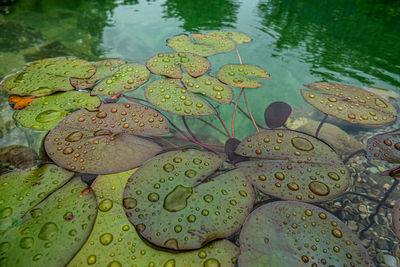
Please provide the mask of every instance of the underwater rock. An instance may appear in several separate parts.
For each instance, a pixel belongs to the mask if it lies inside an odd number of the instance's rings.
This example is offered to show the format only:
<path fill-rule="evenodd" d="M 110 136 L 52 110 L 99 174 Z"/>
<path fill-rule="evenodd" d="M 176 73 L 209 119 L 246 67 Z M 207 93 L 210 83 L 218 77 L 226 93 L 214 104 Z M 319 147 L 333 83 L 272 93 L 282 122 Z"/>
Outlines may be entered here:
<path fill-rule="evenodd" d="M 46 40 L 46 37 L 39 31 L 35 29 L 28 26 L 24 26 L 24 25 L 17 22 L 10 21 L 5 23 L 0 24 L 0 52 L 16 52 L 38 44 Z"/>
<path fill-rule="evenodd" d="M 20 169 L 24 169 L 32 167 L 35 163 L 38 158 L 37 154 L 30 148 L 25 146 L 17 145 L 11 145 L 6 147 L 0 148 L 0 171 L 3 172 L 3 166 L 7 168 L 14 167 Z"/>
<path fill-rule="evenodd" d="M 341 155 L 345 155 L 350 154 L 358 150 L 364 149 L 364 146 L 357 140 L 353 137 L 348 134 L 340 128 L 332 124 L 328 123 L 324 123 L 321 128 L 318 137 L 329 144 Z M 287 126 L 291 129 L 306 133 L 312 135 L 314 135 L 320 123 L 318 122 L 304 118 L 292 122 Z"/>
<path fill-rule="evenodd" d="M 59 57 L 70 56 L 86 59 L 91 60 L 90 56 L 87 55 L 77 51 L 71 50 L 71 49 L 67 47 L 59 41 L 56 41 L 49 43 L 40 47 L 38 51 L 25 54 L 24 57 L 27 62 L 33 61 L 45 58 Z"/>

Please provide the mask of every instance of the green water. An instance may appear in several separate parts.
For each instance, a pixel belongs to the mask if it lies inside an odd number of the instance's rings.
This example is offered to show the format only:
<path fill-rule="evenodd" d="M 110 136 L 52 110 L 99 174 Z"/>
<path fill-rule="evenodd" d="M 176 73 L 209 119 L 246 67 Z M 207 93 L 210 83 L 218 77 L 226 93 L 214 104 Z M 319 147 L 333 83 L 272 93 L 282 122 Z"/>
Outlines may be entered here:
<path fill-rule="evenodd" d="M 181 33 L 206 32 L 212 30 L 235 30 L 245 32 L 253 38 L 253 42 L 237 47 L 244 63 L 259 65 L 271 73 L 271 80 L 263 81 L 264 86 L 246 91 L 250 107 L 257 122 L 263 123 L 264 109 L 273 101 L 284 101 L 301 111 L 312 113 L 315 119 L 322 118 L 301 98 L 300 91 L 304 84 L 322 81 L 336 82 L 360 87 L 373 86 L 385 88 L 400 94 L 400 2 L 385 0 L 306 0 L 302 1 L 288 0 L 245 0 L 241 1 L 217 0 L 202 1 L 184 0 L 138 0 L 114 1 L 108 0 L 96 1 L 74 0 L 67 1 L 51 0 L 20 0 L 8 5 L 0 6 L 0 78 L 19 70 L 28 62 L 47 57 L 73 56 L 92 61 L 108 58 L 120 58 L 127 61 L 143 63 L 156 53 L 173 51 L 165 45 L 168 38 Z M 40 139 L 44 134 L 15 128 L 12 118 L 13 112 L 7 103 L 7 95 L 3 92 L 0 97 L 0 116 L 1 146 L 12 144 L 27 144 L 36 148 L 40 147 Z M 239 64 L 235 51 L 210 57 L 212 76 L 223 64 Z M 255 130 L 250 121 L 238 113 L 237 124 L 237 136 L 240 140 Z M 344 124 L 343 128 L 361 141 L 380 130 L 361 129 Z M 217 107 L 229 129 L 232 115 L 232 105 Z M 194 132 L 213 140 L 200 124 L 193 124 Z M 140 89 L 127 95 L 141 97 L 143 93 Z M 215 133 L 217 141 L 224 142 L 223 136 Z M 234 91 L 236 97 L 240 91 L 237 87 Z M 158 78 L 153 74 L 150 81 Z M 239 103 L 244 108 L 243 98 Z"/>

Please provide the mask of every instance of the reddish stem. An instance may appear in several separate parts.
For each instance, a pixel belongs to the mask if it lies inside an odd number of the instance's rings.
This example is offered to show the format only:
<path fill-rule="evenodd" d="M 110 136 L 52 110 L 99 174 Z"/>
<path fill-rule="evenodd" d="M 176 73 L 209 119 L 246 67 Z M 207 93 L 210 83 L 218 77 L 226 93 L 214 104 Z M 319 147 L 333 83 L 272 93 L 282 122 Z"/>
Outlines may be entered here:
<path fill-rule="evenodd" d="M 231 136 L 229 136 L 224 132 L 222 131 L 212 124 L 200 118 L 196 118 L 196 119 L 201 121 L 213 128 L 225 136 L 229 138 Z"/>
<path fill-rule="evenodd" d="M 241 91 L 235 103 L 235 105 L 232 118 L 232 137 L 235 138 L 234 124 L 236 112 L 237 110 L 239 100 L 241 96 L 244 91 L 244 88 L 241 88 Z"/>
<path fill-rule="evenodd" d="M 236 46 L 235 48 L 236 52 L 239 59 L 240 64 L 242 64 L 242 60 L 238 50 Z"/>
<path fill-rule="evenodd" d="M 249 107 L 248 102 L 247 100 L 245 91 L 243 91 L 243 94 L 245 101 L 246 106 L 249 113 L 249 115 L 258 133 L 259 131 L 260 133 L 260 131 L 254 119 L 254 117 L 253 117 Z"/>

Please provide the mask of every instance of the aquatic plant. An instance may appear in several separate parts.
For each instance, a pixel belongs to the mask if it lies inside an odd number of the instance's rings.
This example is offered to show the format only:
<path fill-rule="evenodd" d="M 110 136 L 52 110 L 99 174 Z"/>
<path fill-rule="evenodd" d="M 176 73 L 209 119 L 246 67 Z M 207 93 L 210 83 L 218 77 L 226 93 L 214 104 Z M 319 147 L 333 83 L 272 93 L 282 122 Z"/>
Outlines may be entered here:
<path fill-rule="evenodd" d="M 323 202 L 349 193 L 350 173 L 345 164 L 352 155 L 343 161 L 332 147 L 318 138 L 318 129 L 315 136 L 288 129 L 284 126 L 292 111 L 290 105 L 279 101 L 270 104 L 264 111 L 265 125 L 255 122 L 246 97 L 246 88 L 257 88 L 263 85 L 258 79 L 270 79 L 270 74 L 262 67 L 243 63 L 236 45 L 253 41 L 250 37 L 241 32 L 215 31 L 202 34 L 180 35 L 169 38 L 166 44 L 176 52 L 163 52 L 149 58 L 145 65 L 117 59 L 108 59 L 91 63 L 80 59 L 62 58 L 42 59 L 27 65 L 21 72 L 6 77 L 1 84 L 3 89 L 15 95 L 9 102 L 16 108 L 14 119 L 23 127 L 35 130 L 50 130 L 44 141 L 45 151 L 54 164 L 39 165 L 29 170 L 10 172 L 0 177 L 0 262 L 2 266 L 30 265 L 75 266 L 89 265 L 108 266 L 232 266 L 237 263 L 241 266 L 275 264 L 295 266 L 305 264 L 374 266 L 360 242 L 340 220 L 321 208 L 301 202 Z M 320 92 L 302 90 L 302 96 L 312 105 L 326 114 L 355 123 L 370 125 L 386 125 L 396 120 L 396 111 L 388 101 L 370 92 L 354 87 L 324 83 L 317 83 L 307 86 Z M 368 156 L 398 163 L 398 135 L 374 138 Z M 223 65 L 213 78 L 209 72 L 211 65 L 206 57 L 235 50 L 239 63 Z M 202 140 L 190 127 L 187 118 L 195 119 L 222 136 L 219 144 Z M 257 132 L 241 140 L 235 137 L 235 116 L 238 111 L 252 122 Z M 231 130 L 227 126 L 215 105 L 229 105 L 233 106 Z M 252 211 L 256 196 L 271 197 L 268 204 L 256 203 L 258 208 Z M 202 116 L 215 116 L 220 126 L 216 126 Z M 230 241 L 240 234 L 240 249 Z M 145 99 L 132 95 L 143 87 Z M 240 107 L 239 101 L 243 94 L 247 112 Z M 146 84 L 152 74 L 163 75 Z M 235 100 L 233 87 L 241 89 Z M 179 127 L 175 119 L 181 119 L 184 130 Z M 35 156 L 26 167 L 30 167 L 37 161 Z M 386 195 L 377 205 L 386 205 Z M 79 179 L 89 182 L 90 188 Z"/>

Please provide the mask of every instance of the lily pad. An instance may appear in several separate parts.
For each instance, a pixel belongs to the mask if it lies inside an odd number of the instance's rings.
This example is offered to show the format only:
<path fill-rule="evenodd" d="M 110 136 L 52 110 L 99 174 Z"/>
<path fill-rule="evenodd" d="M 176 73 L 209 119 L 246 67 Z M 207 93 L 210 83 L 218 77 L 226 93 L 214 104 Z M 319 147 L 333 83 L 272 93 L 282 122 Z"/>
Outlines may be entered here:
<path fill-rule="evenodd" d="M 307 90 L 302 90 L 301 93 L 304 99 L 310 104 L 322 112 L 340 119 L 353 123 L 367 125 L 384 125 L 392 123 L 396 120 L 396 111 L 395 107 L 382 97 L 371 92 L 356 87 L 339 84 L 321 82 L 307 85 L 305 86 L 309 88 L 320 92 L 315 92 Z"/>
<path fill-rule="evenodd" d="M 246 43 L 248 43 L 252 41 L 252 38 L 246 34 L 241 32 L 233 31 L 214 31 L 209 33 L 210 34 L 216 34 L 232 40 L 239 44 Z"/>
<path fill-rule="evenodd" d="M 282 130 L 267 130 L 248 137 L 238 146 L 235 152 L 240 155 L 253 158 L 252 160 L 238 163 L 237 165 L 241 171 L 245 174 L 249 181 L 261 191 L 272 196 L 288 200 L 296 200 L 308 202 L 320 202 L 335 198 L 344 192 L 350 186 L 350 177 L 348 171 L 334 150 L 328 145 L 316 138 L 299 132 L 281 129 Z"/>
<path fill-rule="evenodd" d="M 396 200 L 395 204 L 392 210 L 392 219 L 393 229 L 397 237 L 400 239 L 400 200 Z"/>
<path fill-rule="evenodd" d="M 78 78 L 90 78 L 96 71 L 95 66 L 84 60 L 78 59 L 56 58 L 49 58 L 36 61 L 27 65 L 23 71 L 6 77 L 1 83 L 3 89 L 11 93 L 23 96 L 27 95 L 40 96 L 48 95 L 58 91 L 68 91 L 76 89 L 70 83 L 69 77 Z"/>
<path fill-rule="evenodd" d="M 148 69 L 144 65 L 136 63 L 129 63 L 124 65 L 119 66 L 117 70 L 112 77 L 107 78 L 103 80 L 96 85 L 91 92 L 92 95 L 113 95 L 120 92 L 130 91 L 134 90 L 143 84 L 149 79 L 150 73 Z"/>
<path fill-rule="evenodd" d="M 155 106 L 159 107 L 159 108 L 171 113 L 184 116 L 195 116 L 210 115 L 215 114 L 215 110 L 211 108 L 207 102 L 200 97 L 193 94 L 189 92 L 182 86 L 181 80 L 177 79 L 171 79 L 167 78 L 157 80 L 148 85 L 148 86 L 145 90 L 145 95 L 148 101 Z"/>
<path fill-rule="evenodd" d="M 258 81 L 248 77 L 263 78 L 269 78 L 270 76 L 268 72 L 260 67 L 254 65 L 240 64 L 229 64 L 221 67 L 217 74 L 217 78 L 222 82 L 229 85 L 234 87 L 245 88 L 254 88 L 264 86 Z"/>
<path fill-rule="evenodd" d="M 245 267 L 250 266 L 283 266 L 292 267 L 299 266 L 374 266 L 373 262 L 369 259 L 368 254 L 356 236 L 346 225 L 333 215 L 318 207 L 304 203 L 288 201 L 276 201 L 262 206 L 254 210 L 248 217 L 242 229 L 239 240 L 241 249 L 241 254 L 238 259 L 239 266 Z"/>
<path fill-rule="evenodd" d="M 127 182 L 124 192 L 124 206 L 127 217 L 145 239 L 158 246 L 176 250 L 184 250 L 200 248 L 212 240 L 229 236 L 235 232 L 241 225 L 253 206 L 254 194 L 251 186 L 243 175 L 236 169 L 213 178 L 207 182 L 203 181 L 223 163 L 223 159 L 211 153 L 191 149 L 189 150 L 167 152 L 148 161 L 137 170 Z"/>
<path fill-rule="evenodd" d="M 146 63 L 147 68 L 153 73 L 160 75 L 164 75 L 171 78 L 175 78 L 182 79 L 182 72 L 181 68 L 185 69 L 186 72 L 193 77 L 198 77 L 202 75 L 210 69 L 210 62 L 203 57 L 193 54 L 180 52 L 182 53 L 160 53 L 157 55 L 150 58 Z"/>
<path fill-rule="evenodd" d="M 7 185 L 8 191 L 3 196 L 12 200 L 12 208 L 22 203 L 26 210 L 15 211 L 18 215 L 25 213 L 23 217 L 13 221 L 12 228 L 7 229 L 0 237 L 0 266 L 65 266 L 85 242 L 93 226 L 96 213 L 97 213 L 95 196 L 77 176 L 58 190 L 50 195 L 52 191 L 61 186 L 64 181 L 59 179 L 60 174 L 56 167 L 50 167 L 50 172 L 55 169 L 55 173 L 46 174 L 43 179 L 36 177 L 18 177 L 18 187 L 14 189 Z M 14 198 L 11 192 L 17 192 L 21 199 Z M 33 206 L 28 200 L 33 199 Z M 60 182 L 54 185 L 52 181 Z M 39 199 L 43 201 L 37 205 Z M 3 208 L 3 215 L 6 215 Z M 4 187 L 4 181 L 1 186 Z"/>
<path fill-rule="evenodd" d="M 114 103 L 112 104 L 104 104 L 99 107 L 98 111 L 89 111 L 84 109 L 74 112 L 62 120 L 47 136 L 45 140 L 45 149 L 50 158 L 59 165 L 70 170 L 85 173 L 101 174 L 118 172 L 130 169 L 138 166 L 161 151 L 161 147 L 149 140 L 138 137 L 134 135 L 163 135 L 169 133 L 168 124 L 166 118 L 153 109 L 141 105 L 133 104 Z"/>
<path fill-rule="evenodd" d="M 71 78 L 70 81 L 73 86 L 77 89 L 79 90 L 91 88 L 99 81 L 103 79 L 113 75 L 118 69 L 117 67 L 126 63 L 124 60 L 118 59 L 105 59 L 107 60 L 103 60 L 96 62 L 92 63 L 96 68 L 96 72 L 92 77 L 84 79 L 75 78 Z"/>
<path fill-rule="evenodd" d="M 283 126 L 286 122 L 290 115 L 292 111 L 292 110 L 291 106 L 284 102 L 277 101 L 279 102 L 274 102 L 269 105 L 266 109 L 264 113 L 264 117 L 266 124 L 269 128 L 278 128 Z"/>
<path fill-rule="evenodd" d="M 23 126 L 37 130 L 50 130 L 56 126 L 71 110 L 85 108 L 92 110 L 99 106 L 101 101 L 97 96 L 92 96 L 88 93 L 73 91 L 64 92 L 42 97 L 33 101 L 29 106 L 22 110 L 15 112 L 14 118 Z"/>
<path fill-rule="evenodd" d="M 188 252 L 169 252 L 150 245 L 147 242 L 143 241 L 124 213 L 122 202 L 124 187 L 129 177 L 133 174 L 135 170 L 128 171 L 109 175 L 100 175 L 91 186 L 96 194 L 99 205 L 99 209 L 96 220 L 98 223 L 94 227 L 86 243 L 68 265 L 70 267 L 75 267 L 91 265 L 102 266 L 161 266 L 170 267 L 174 266 L 178 267 L 191 266 L 233 266 L 238 250 L 236 246 L 227 240 L 216 241 L 209 244 L 201 249 Z M 123 201 L 127 204 L 134 204 L 128 200 Z"/>
<path fill-rule="evenodd" d="M 0 177 L 0 234 L 8 228 L 20 220 L 23 215 L 64 184 L 73 176 L 73 173 L 51 164 L 46 164 L 39 168 L 34 170 L 20 171 L 16 171 L 5 174 Z"/>
<path fill-rule="evenodd" d="M 236 46 L 234 42 L 227 38 L 222 34 L 210 32 L 206 34 L 192 34 L 194 41 L 186 34 L 177 35 L 167 40 L 167 45 L 177 52 L 188 52 L 202 56 L 206 57 L 220 53 L 230 52 L 230 51 L 234 50 Z"/>
<path fill-rule="evenodd" d="M 232 102 L 233 98 L 233 93 L 232 89 L 228 86 L 222 83 L 217 79 L 213 77 L 206 75 L 201 76 L 197 78 L 194 78 L 187 74 L 183 74 L 182 81 L 185 85 L 187 90 L 194 93 L 199 93 L 212 99 L 217 102 L 224 104 L 228 104 Z"/>
<path fill-rule="evenodd" d="M 368 159 L 375 160 L 384 160 L 391 163 L 400 164 L 400 132 L 395 132 L 391 133 L 388 133 L 376 135 L 367 140 L 367 155 Z"/>

